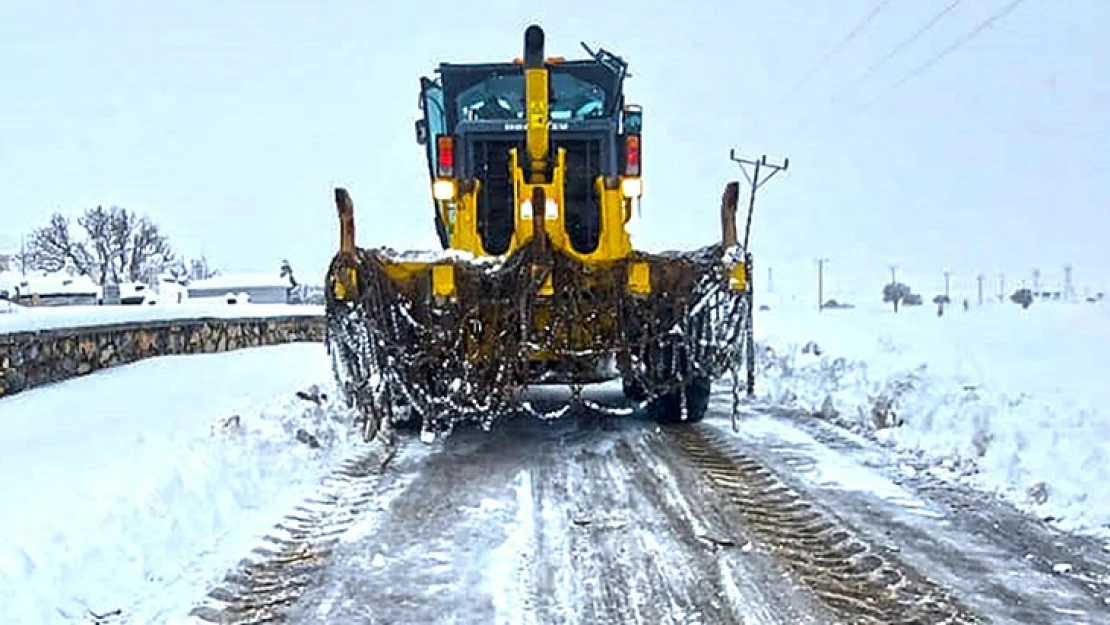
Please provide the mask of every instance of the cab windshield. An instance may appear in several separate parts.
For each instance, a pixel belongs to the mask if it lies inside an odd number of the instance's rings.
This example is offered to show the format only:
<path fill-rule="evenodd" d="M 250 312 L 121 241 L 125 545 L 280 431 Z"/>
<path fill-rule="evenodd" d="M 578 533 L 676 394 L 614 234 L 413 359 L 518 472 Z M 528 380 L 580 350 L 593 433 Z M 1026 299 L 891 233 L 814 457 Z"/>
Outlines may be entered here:
<path fill-rule="evenodd" d="M 460 92 L 456 101 L 458 120 L 468 120 L 523 120 L 525 116 L 524 77 L 520 74 L 492 76 Z M 572 122 L 603 117 L 606 110 L 606 94 L 604 88 L 567 73 L 550 71 L 551 97 L 549 114 L 552 121 Z"/>

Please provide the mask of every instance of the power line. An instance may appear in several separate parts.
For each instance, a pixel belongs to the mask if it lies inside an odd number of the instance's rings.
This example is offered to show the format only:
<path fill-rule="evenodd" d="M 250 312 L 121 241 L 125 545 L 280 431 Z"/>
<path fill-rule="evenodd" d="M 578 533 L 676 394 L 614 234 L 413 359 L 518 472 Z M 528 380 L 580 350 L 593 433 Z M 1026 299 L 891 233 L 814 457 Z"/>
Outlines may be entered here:
<path fill-rule="evenodd" d="M 972 40 L 1012 11 L 1025 0 L 1012 0 L 1011 2 L 979 24 L 964 36 L 957 40 L 924 63 L 905 75 L 898 81 L 859 108 L 857 112 L 864 111 L 885 95 L 894 91 L 904 84 L 923 73 L 945 57 Z"/>
<path fill-rule="evenodd" d="M 894 57 L 903 51 L 915 42 L 924 34 L 930 30 L 960 4 L 963 0 L 953 0 L 950 4 L 935 14 L 931 18 L 908 37 L 899 43 L 888 53 L 873 64 L 852 83 L 833 98 L 833 102 L 839 100 L 849 91 L 857 87 Z"/>
<path fill-rule="evenodd" d="M 777 106 L 781 105 L 790 97 L 800 89 L 815 75 L 818 70 L 857 36 L 892 0 L 882 0 L 835 45 L 829 50 L 797 81 L 791 87 L 779 100 Z"/>

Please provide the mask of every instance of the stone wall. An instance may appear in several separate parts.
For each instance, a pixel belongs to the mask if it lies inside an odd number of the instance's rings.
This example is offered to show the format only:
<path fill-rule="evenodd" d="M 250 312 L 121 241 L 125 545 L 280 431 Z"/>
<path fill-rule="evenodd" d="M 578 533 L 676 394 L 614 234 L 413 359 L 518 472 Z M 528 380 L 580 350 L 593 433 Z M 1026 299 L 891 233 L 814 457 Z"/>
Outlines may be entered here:
<path fill-rule="evenodd" d="M 155 356 L 222 352 L 236 349 L 301 341 L 322 342 L 324 335 L 324 318 L 317 316 L 289 316 L 265 318 L 219 318 L 170 320 L 0 334 L 0 397 L 38 386 L 86 374 L 98 370 Z"/>

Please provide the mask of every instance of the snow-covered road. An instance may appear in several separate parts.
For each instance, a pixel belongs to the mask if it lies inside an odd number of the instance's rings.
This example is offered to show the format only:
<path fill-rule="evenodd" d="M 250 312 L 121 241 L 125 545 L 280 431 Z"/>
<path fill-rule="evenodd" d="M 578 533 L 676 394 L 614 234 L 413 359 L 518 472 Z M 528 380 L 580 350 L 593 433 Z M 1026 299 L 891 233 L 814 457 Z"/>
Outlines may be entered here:
<path fill-rule="evenodd" d="M 802 589 L 786 582 L 770 554 L 744 549 L 724 503 L 710 493 L 691 467 L 682 465 L 653 425 L 630 419 L 599 420 L 588 417 L 542 422 L 523 417 L 486 432 L 477 429 L 459 430 L 432 453 L 411 458 L 404 451 L 392 467 L 395 477 L 408 483 L 359 534 L 335 552 L 332 566 L 294 611 L 291 623 L 728 623 L 757 621 L 766 623 L 833 622 L 832 615 Z"/>
<path fill-rule="evenodd" d="M 347 438 L 350 413 L 313 389 L 330 390 L 330 371 L 321 345 L 288 345 L 206 356 L 182 356 L 146 361 L 39 389 L 0 402 L 0 485 L 7 495 L 0 519 L 0 621 L 18 623 L 195 623 L 228 607 L 260 606 L 292 623 L 728 623 L 943 622 L 973 622 L 1077 624 L 1110 622 L 1110 554 L 1095 536 L 1067 534 L 967 482 L 946 481 L 931 458 L 767 399 L 747 404 L 736 433 L 725 416 L 731 396 L 721 388 L 705 424 L 662 429 L 639 418 L 579 414 L 548 422 L 525 417 L 497 424 L 490 432 L 465 427 L 429 446 L 407 433 L 394 459 L 379 473 L 372 448 Z M 612 386 L 594 398 L 619 401 Z M 265 596 L 236 596 L 243 587 Z"/>
<path fill-rule="evenodd" d="M 748 411 L 735 434 L 720 411 L 699 427 L 665 430 L 636 419 L 578 416 L 545 423 L 525 418 L 497 425 L 492 432 L 464 429 L 430 447 L 411 440 L 375 487 L 377 496 L 363 520 L 338 543 L 325 566 L 289 612 L 289 623 L 767 623 L 901 622 L 1090 623 L 1110 622 L 1110 560 L 1094 540 L 1059 534 L 1000 501 L 929 477 L 883 446 L 799 413 L 762 407 Z M 718 461 L 683 445 L 684 431 L 724 447 L 722 458 L 736 452 L 768 486 L 767 493 L 754 494 L 736 477 L 712 470 Z M 855 606 L 866 606 L 871 620 L 863 619 Z"/>

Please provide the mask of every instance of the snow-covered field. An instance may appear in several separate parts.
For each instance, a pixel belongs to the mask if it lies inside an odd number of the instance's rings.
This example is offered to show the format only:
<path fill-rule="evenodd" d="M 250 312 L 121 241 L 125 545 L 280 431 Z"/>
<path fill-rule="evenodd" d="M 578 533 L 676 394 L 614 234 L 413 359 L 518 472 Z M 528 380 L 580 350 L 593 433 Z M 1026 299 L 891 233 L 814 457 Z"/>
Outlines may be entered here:
<path fill-rule="evenodd" d="M 881 307 L 815 312 L 776 307 L 756 314 L 760 375 L 758 394 L 762 401 L 798 406 L 889 443 L 892 447 L 915 456 L 937 474 L 996 492 L 1028 511 L 1051 520 L 1063 529 L 1110 536 L 1110 384 L 1110 311 L 1102 304 L 1045 302 L 1024 310 L 1013 304 L 951 309 L 938 318 L 935 306 L 908 309 L 899 314 Z"/>
<path fill-rule="evenodd" d="M 0 334 L 61 328 L 180 319 L 209 318 L 234 318 L 296 316 L 321 316 L 324 312 L 322 306 L 272 304 L 230 304 L 213 302 L 144 306 L 86 306 L 24 307 L 0 301 Z"/>
<path fill-rule="evenodd" d="M 0 402 L 0 514 L 0 623 L 90 623 L 91 615 L 121 610 L 121 619 L 107 622 L 147 623 L 168 622 L 187 613 L 192 603 L 253 547 L 279 517 L 315 489 L 322 474 L 348 453 L 355 440 L 348 437 L 349 415 L 327 385 L 332 377 L 324 348 L 318 344 L 289 344 L 219 354 L 163 357 L 139 362 L 26 392 Z M 327 396 L 321 403 L 296 396 L 318 384 Z"/>

